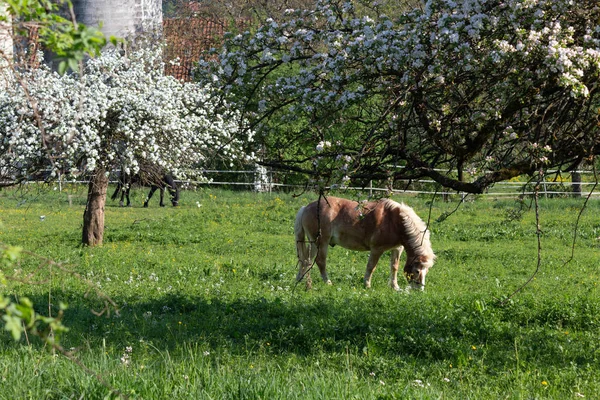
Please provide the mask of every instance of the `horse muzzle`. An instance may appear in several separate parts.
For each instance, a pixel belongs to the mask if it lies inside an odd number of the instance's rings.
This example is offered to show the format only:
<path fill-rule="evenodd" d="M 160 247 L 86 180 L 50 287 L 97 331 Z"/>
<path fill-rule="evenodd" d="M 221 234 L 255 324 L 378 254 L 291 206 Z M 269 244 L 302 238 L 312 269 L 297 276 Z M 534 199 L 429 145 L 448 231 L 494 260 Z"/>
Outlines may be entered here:
<path fill-rule="evenodd" d="M 417 273 L 407 274 L 407 279 L 411 289 L 423 291 L 425 287 L 425 279 L 427 271 L 425 270 L 419 270 Z"/>
<path fill-rule="evenodd" d="M 425 286 L 424 279 L 422 283 L 417 280 L 410 280 L 409 283 L 411 290 L 415 290 L 424 291 Z"/>

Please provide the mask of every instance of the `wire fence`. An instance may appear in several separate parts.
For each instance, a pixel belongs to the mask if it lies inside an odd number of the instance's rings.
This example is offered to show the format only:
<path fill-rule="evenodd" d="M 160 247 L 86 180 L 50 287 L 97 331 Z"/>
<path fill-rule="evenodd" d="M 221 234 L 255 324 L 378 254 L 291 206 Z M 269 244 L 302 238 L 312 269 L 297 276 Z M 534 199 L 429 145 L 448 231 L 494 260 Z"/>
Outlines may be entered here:
<path fill-rule="evenodd" d="M 204 180 L 175 180 L 184 189 L 191 189 L 201 187 L 218 187 L 236 190 L 248 190 L 257 192 L 292 191 L 302 191 L 311 188 L 301 176 L 296 174 L 270 170 L 261 167 L 253 170 L 211 170 L 191 171 L 193 175 L 204 176 Z M 564 176 L 555 173 L 547 175 L 551 178 L 538 182 L 527 181 L 524 179 L 498 182 L 478 196 L 491 197 L 516 197 L 520 195 L 531 195 L 536 192 L 544 197 L 587 197 L 590 193 L 592 197 L 600 197 L 600 186 L 594 181 L 594 174 L 589 171 L 577 171 L 582 182 L 573 182 L 571 174 Z M 421 179 L 419 180 L 396 180 L 392 188 L 387 187 L 380 182 L 371 181 L 365 186 L 352 186 L 342 188 L 348 191 L 360 191 L 375 195 L 379 193 L 386 193 L 414 195 L 466 196 L 467 193 L 453 191 L 443 188 L 433 180 Z M 64 184 L 87 184 L 88 180 L 70 180 L 60 178 L 52 183 L 55 189 L 61 191 Z M 110 176 L 110 182 L 114 184 L 118 183 L 118 170 Z M 34 180 L 27 182 L 41 182 Z"/>
<path fill-rule="evenodd" d="M 286 191 L 299 191 L 310 189 L 306 182 L 296 174 L 263 169 L 238 171 L 226 170 L 208 170 L 202 171 L 202 175 L 208 178 L 208 181 L 182 180 L 178 181 L 183 187 L 212 186 L 228 188 L 236 190 L 251 190 L 259 192 Z M 531 195 L 536 192 L 546 197 L 588 196 L 592 191 L 592 197 L 600 196 L 600 185 L 593 181 L 594 175 L 589 171 L 577 171 L 582 178 L 580 182 L 572 182 L 572 175 L 562 176 L 552 173 L 552 178 L 538 183 L 521 180 L 506 181 L 497 183 L 480 195 L 490 197 L 515 197 L 521 195 Z M 416 195 L 422 194 L 446 196 L 455 195 L 464 196 L 468 194 L 441 188 L 439 184 L 433 180 L 421 179 L 419 180 L 396 180 L 392 189 L 386 187 L 379 182 L 370 181 L 367 186 L 353 186 L 345 187 L 344 190 L 369 192 L 369 194 L 386 193 Z"/>

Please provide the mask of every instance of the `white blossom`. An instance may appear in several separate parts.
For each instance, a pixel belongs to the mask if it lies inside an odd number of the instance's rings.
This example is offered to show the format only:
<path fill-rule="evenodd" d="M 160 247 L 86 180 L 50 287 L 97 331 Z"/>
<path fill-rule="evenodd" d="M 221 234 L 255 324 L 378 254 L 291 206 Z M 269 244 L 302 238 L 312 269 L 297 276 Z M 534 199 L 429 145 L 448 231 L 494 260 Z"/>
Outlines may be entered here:
<path fill-rule="evenodd" d="M 241 149 L 242 140 L 234 139 L 238 131 L 237 114 L 232 111 L 227 115 L 214 115 L 213 110 L 216 104 L 211 87 L 192 83 L 184 83 L 165 75 L 159 51 L 141 50 L 125 55 L 110 49 L 97 58 L 88 60 L 83 75 L 60 75 L 43 66 L 38 69 L 24 72 L 0 93 L 0 160 L 4 163 L 26 167 L 42 156 L 52 161 L 49 165 L 53 173 L 64 171 L 74 173 L 91 172 L 101 168 L 107 171 L 120 163 L 125 171 L 137 172 L 141 159 L 175 170 L 181 177 L 184 165 L 200 165 L 211 155 L 208 150 L 228 148 L 219 155 L 227 158 L 238 156 L 245 158 Z M 241 139 L 252 140 L 252 133 Z M 36 117 L 40 118 L 41 128 Z"/>

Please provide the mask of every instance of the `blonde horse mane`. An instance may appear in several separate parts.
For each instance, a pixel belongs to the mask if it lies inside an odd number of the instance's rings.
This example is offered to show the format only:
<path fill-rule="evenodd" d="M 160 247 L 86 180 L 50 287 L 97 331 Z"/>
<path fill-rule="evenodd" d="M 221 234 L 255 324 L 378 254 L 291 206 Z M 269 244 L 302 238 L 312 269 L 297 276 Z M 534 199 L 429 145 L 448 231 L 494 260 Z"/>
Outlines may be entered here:
<path fill-rule="evenodd" d="M 410 247 L 413 248 L 416 255 L 426 257 L 427 261 L 424 263 L 428 268 L 432 266 L 436 257 L 433 251 L 430 240 L 430 232 L 424 221 L 416 214 L 412 208 L 403 203 L 398 203 L 390 199 L 386 199 L 384 207 L 391 210 L 398 210 L 399 212 L 408 237 Z"/>

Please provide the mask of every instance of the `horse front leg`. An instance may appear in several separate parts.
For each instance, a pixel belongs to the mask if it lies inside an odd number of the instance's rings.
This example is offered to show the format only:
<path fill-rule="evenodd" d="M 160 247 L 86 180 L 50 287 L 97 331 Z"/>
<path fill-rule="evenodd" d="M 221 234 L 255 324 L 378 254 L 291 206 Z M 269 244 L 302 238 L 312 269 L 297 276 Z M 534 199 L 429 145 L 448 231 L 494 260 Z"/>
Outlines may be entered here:
<path fill-rule="evenodd" d="M 150 192 L 149 193 L 144 203 L 143 207 L 147 208 L 148 206 L 149 201 L 153 195 L 154 193 L 158 188 L 155 186 L 151 186 Z"/>
<path fill-rule="evenodd" d="M 390 278 L 391 280 L 390 285 L 394 290 L 399 291 L 400 289 L 397 279 L 397 275 L 399 266 L 399 262 L 400 256 L 403 250 L 402 245 L 400 247 L 391 251 L 390 272 Z"/>
<path fill-rule="evenodd" d="M 368 261 L 364 278 L 364 283 L 366 288 L 370 288 L 371 286 L 371 279 L 373 272 L 374 271 L 379 260 L 383 252 L 376 250 L 371 250 Z"/>

